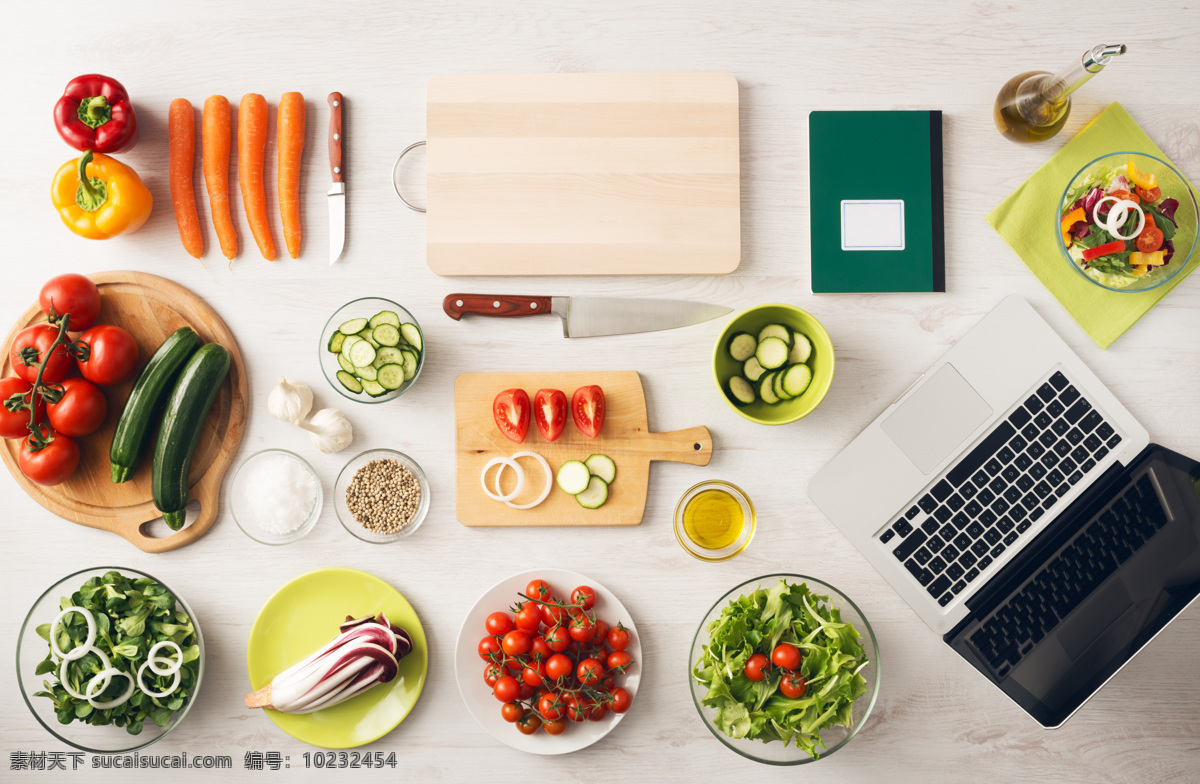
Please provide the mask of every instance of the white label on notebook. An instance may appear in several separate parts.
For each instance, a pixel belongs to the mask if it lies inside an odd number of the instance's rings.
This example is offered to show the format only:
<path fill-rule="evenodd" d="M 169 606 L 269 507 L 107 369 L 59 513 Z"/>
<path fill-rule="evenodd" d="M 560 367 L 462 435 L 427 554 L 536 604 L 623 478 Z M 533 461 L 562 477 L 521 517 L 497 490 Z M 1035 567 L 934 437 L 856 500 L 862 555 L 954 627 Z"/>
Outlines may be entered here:
<path fill-rule="evenodd" d="M 841 200 L 841 248 L 845 251 L 905 250 L 904 218 L 904 200 Z"/>

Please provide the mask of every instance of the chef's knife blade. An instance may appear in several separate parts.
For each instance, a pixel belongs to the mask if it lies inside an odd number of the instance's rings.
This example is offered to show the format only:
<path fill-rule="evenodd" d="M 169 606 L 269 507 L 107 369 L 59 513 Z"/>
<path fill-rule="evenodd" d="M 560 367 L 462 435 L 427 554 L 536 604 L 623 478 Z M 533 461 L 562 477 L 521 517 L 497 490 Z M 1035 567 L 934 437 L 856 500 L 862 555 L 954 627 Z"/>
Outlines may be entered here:
<path fill-rule="evenodd" d="M 343 136 L 343 98 L 339 92 L 332 92 L 327 99 L 330 109 L 329 138 L 328 142 L 330 169 L 333 184 L 327 194 L 329 204 L 330 226 L 330 249 L 329 264 L 334 264 L 339 258 L 344 247 L 345 231 L 345 209 L 346 189 L 344 180 L 345 172 L 342 152 Z"/>
<path fill-rule="evenodd" d="M 656 331 L 698 324 L 729 313 L 732 309 L 721 306 L 683 300 L 621 298 L 561 297 L 469 294 L 458 293 L 448 295 L 443 302 L 443 310 L 456 321 L 466 314 L 505 317 L 529 316 L 550 313 L 560 316 L 563 322 L 564 337 L 586 337 Z"/>

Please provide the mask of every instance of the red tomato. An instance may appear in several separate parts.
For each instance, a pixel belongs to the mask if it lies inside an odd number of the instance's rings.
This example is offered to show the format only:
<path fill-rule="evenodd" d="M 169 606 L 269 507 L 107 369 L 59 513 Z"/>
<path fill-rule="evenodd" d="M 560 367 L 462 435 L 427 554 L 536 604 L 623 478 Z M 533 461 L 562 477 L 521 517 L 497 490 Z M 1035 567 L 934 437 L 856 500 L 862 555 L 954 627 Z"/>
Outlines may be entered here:
<path fill-rule="evenodd" d="M 521 700 L 529 700 L 535 695 L 535 687 L 529 685 L 519 680 L 519 687 L 518 698 Z"/>
<path fill-rule="evenodd" d="M 52 429 L 42 425 L 42 434 L 53 439 L 40 450 L 33 451 L 28 436 L 24 440 L 19 451 L 18 463 L 23 474 L 35 483 L 45 486 L 57 485 L 69 479 L 79 465 L 79 447 L 72 438 L 54 434 Z"/>
<path fill-rule="evenodd" d="M 618 670 L 622 672 L 632 664 L 632 657 L 625 651 L 615 651 L 608 655 L 607 664 L 608 670 Z"/>
<path fill-rule="evenodd" d="M 514 677 L 506 675 L 498 679 L 493 689 L 494 696 L 500 701 L 505 703 L 512 702 L 518 699 L 520 688 L 518 681 Z"/>
<path fill-rule="evenodd" d="M 485 666 L 484 677 L 485 683 L 491 688 L 495 686 L 496 682 L 505 674 L 500 665 L 494 663 L 490 663 Z"/>
<path fill-rule="evenodd" d="M 517 628 L 529 632 L 535 632 L 538 630 L 542 620 L 542 615 L 540 606 L 534 602 L 526 602 L 518 612 L 515 620 Z"/>
<path fill-rule="evenodd" d="M 1132 201 L 1136 204 L 1140 204 L 1141 199 L 1138 195 L 1121 189 L 1111 191 L 1107 194 L 1122 199 Z"/>
<path fill-rule="evenodd" d="M 801 658 L 800 650 L 795 646 L 789 643 L 780 643 L 773 648 L 771 659 L 773 664 L 778 667 L 785 670 L 795 670 L 800 666 Z"/>
<path fill-rule="evenodd" d="M 600 721 L 604 719 L 608 711 L 606 706 L 603 702 L 595 701 L 596 702 L 589 701 L 589 705 L 587 711 L 587 719 L 590 721 Z"/>
<path fill-rule="evenodd" d="M 556 736 L 564 733 L 568 725 L 566 718 L 561 718 L 555 721 L 547 721 L 543 722 L 543 728 L 547 734 Z"/>
<path fill-rule="evenodd" d="M 55 403 L 47 404 L 46 409 L 51 426 L 61 434 L 73 437 L 80 437 L 88 435 L 98 429 L 103 422 L 107 412 L 107 400 L 97 386 L 84 379 L 74 377 L 65 379 L 61 382 L 64 392 L 61 398 Z"/>
<path fill-rule="evenodd" d="M 616 651 L 625 650 L 630 643 L 631 639 L 629 631 L 619 623 L 617 627 L 610 629 L 607 636 L 607 642 L 609 647 Z"/>
<path fill-rule="evenodd" d="M 16 376 L 0 379 L 0 437 L 7 438 L 23 438 L 28 435 L 28 427 L 30 416 L 29 409 L 25 408 L 18 411 L 12 411 L 3 403 L 11 397 L 19 394 L 24 395 L 32 389 L 32 385 L 23 379 Z M 38 396 L 34 403 L 38 422 L 44 421 L 44 401 Z"/>
<path fill-rule="evenodd" d="M 120 327 L 109 325 L 99 325 L 88 330 L 81 335 L 77 342 L 87 345 L 90 349 L 88 358 L 78 360 L 79 369 L 83 376 L 94 383 L 102 385 L 112 385 L 120 383 L 131 377 L 137 368 L 138 358 L 138 350 L 137 345 L 130 333 Z"/>
<path fill-rule="evenodd" d="M 527 684 L 534 687 L 538 687 L 543 685 L 545 670 L 544 662 L 538 661 L 528 663 L 522 671 L 522 681 Z"/>
<path fill-rule="evenodd" d="M 587 438 L 597 438 L 603 426 L 605 415 L 605 398 L 602 388 L 596 385 L 579 387 L 572 396 L 571 405 L 572 414 L 575 425 Z"/>
<path fill-rule="evenodd" d="M 489 635 L 504 635 L 513 629 L 514 625 L 512 617 L 507 613 L 498 611 L 490 614 L 485 621 L 485 626 Z"/>
<path fill-rule="evenodd" d="M 1148 189 L 1143 188 L 1140 186 L 1135 186 L 1135 192 L 1144 202 L 1151 203 L 1157 202 L 1161 195 L 1161 190 L 1158 186 Z"/>
<path fill-rule="evenodd" d="M 744 668 L 744 674 L 750 681 L 761 682 L 765 677 L 765 671 L 769 669 L 770 663 L 766 656 L 760 653 L 754 653 L 747 661 Z"/>
<path fill-rule="evenodd" d="M 478 653 L 481 659 L 488 661 L 498 660 L 501 649 L 500 642 L 498 638 L 494 636 L 486 636 L 480 640 L 478 647 Z"/>
<path fill-rule="evenodd" d="M 542 619 L 544 624 L 551 627 L 561 624 L 568 617 L 568 613 L 567 609 L 556 604 L 541 604 Z M 559 601 L 551 596 L 547 601 Z"/>
<path fill-rule="evenodd" d="M 544 720 L 555 721 L 563 717 L 566 711 L 566 705 L 561 697 L 556 694 L 547 694 L 539 699 L 537 708 L 539 714 Z"/>
<path fill-rule="evenodd" d="M 785 674 L 781 680 L 779 688 L 780 692 L 786 697 L 792 699 L 797 699 L 803 696 L 806 691 L 806 680 L 802 677 L 795 673 L 791 672 Z"/>
<path fill-rule="evenodd" d="M 1164 233 L 1156 227 L 1147 226 L 1136 238 L 1136 245 L 1138 250 L 1144 253 L 1150 253 L 1158 250 L 1162 247 L 1164 240 Z"/>
<path fill-rule="evenodd" d="M 577 669 L 577 676 L 580 682 L 586 686 L 593 686 L 597 684 L 601 681 L 605 674 L 604 667 L 598 660 L 591 658 L 587 658 L 580 662 Z"/>
<path fill-rule="evenodd" d="M 610 704 L 609 706 L 612 711 L 619 714 L 627 711 L 631 705 L 632 701 L 632 695 L 627 689 L 618 687 L 611 691 Z"/>
<path fill-rule="evenodd" d="M 580 701 L 575 694 L 566 694 L 563 699 L 567 707 L 566 714 L 567 719 L 572 722 L 581 722 L 586 719 L 586 715 L 580 707 Z"/>
<path fill-rule="evenodd" d="M 551 656 L 553 652 L 548 645 L 545 638 L 539 635 L 532 638 L 529 655 L 534 661 L 543 662 Z"/>
<path fill-rule="evenodd" d="M 584 610 L 589 610 L 594 607 L 596 600 L 596 594 L 593 588 L 585 585 L 575 588 L 571 595 L 571 603 L 581 607 Z"/>
<path fill-rule="evenodd" d="M 547 660 L 545 667 L 546 677 L 553 681 L 570 676 L 574 670 L 574 664 L 569 657 L 561 653 L 556 653 Z"/>
<path fill-rule="evenodd" d="M 562 391 L 555 389 L 540 389 L 535 394 L 533 403 L 534 417 L 539 432 L 546 441 L 553 442 L 561 435 L 566 422 L 568 406 L 566 396 Z"/>
<path fill-rule="evenodd" d="M 10 350 L 10 361 L 16 374 L 31 384 L 36 381 L 38 373 L 38 362 L 44 359 L 50 346 L 57 338 L 59 329 L 48 324 L 36 324 L 22 329 L 14 340 Z M 76 367 L 76 361 L 68 352 L 64 344 L 55 348 L 42 377 L 43 382 L 56 383 L 70 374 Z M 33 364 L 26 364 L 23 354 L 27 348 Z"/>
<path fill-rule="evenodd" d="M 493 416 L 498 428 L 506 438 L 517 443 L 523 442 L 527 434 L 530 421 L 530 400 L 525 390 L 513 388 L 503 391 L 496 396 L 493 402 Z"/>
<path fill-rule="evenodd" d="M 519 656 L 528 652 L 531 644 L 530 636 L 525 631 L 519 630 L 514 630 L 509 632 L 503 637 L 501 645 L 505 654 L 509 656 Z"/>
<path fill-rule="evenodd" d="M 516 726 L 521 733 L 527 735 L 534 735 L 542 726 L 542 721 L 533 711 L 528 712 L 517 722 Z"/>
<path fill-rule="evenodd" d="M 550 650 L 556 652 L 561 652 L 567 649 L 571 642 L 571 638 L 567 629 L 565 626 L 554 626 L 545 636 L 546 643 Z"/>
<path fill-rule="evenodd" d="M 526 588 L 525 595 L 533 599 L 541 601 L 545 601 L 550 599 L 552 595 L 552 590 L 550 585 L 543 580 L 536 579 L 529 582 Z"/>
<path fill-rule="evenodd" d="M 76 332 L 86 330 L 95 324 L 101 310 L 101 298 L 97 286 L 88 278 L 82 275 L 68 273 L 53 278 L 43 286 L 39 295 L 39 305 L 47 315 L 55 314 L 56 318 L 70 313 L 69 329 Z"/>
<path fill-rule="evenodd" d="M 570 637 L 577 642 L 588 642 L 594 638 L 595 630 L 594 624 L 588 616 L 580 611 L 574 611 L 572 615 L 569 628 Z"/>
<path fill-rule="evenodd" d="M 610 628 L 606 622 L 598 618 L 594 622 L 595 631 L 594 640 L 597 645 L 604 646 L 606 642 L 608 632 Z"/>
<path fill-rule="evenodd" d="M 511 723 L 516 723 L 524 716 L 526 711 L 519 703 L 513 702 L 507 702 L 502 707 L 502 716 L 505 721 Z"/>

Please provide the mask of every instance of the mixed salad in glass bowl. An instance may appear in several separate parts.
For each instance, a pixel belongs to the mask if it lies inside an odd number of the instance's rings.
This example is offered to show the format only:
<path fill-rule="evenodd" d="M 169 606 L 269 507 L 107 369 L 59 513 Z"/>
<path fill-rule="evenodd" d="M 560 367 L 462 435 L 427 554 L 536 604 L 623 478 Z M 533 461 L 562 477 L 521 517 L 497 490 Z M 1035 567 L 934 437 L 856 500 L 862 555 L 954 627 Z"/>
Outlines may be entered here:
<path fill-rule="evenodd" d="M 1055 228 L 1067 261 L 1091 282 L 1113 291 L 1141 291 L 1162 285 L 1179 273 L 1189 262 L 1196 238 L 1197 206 L 1193 193 L 1181 175 L 1167 163 L 1153 156 L 1130 152 L 1116 152 L 1094 160 L 1077 173 L 1063 194 Z"/>

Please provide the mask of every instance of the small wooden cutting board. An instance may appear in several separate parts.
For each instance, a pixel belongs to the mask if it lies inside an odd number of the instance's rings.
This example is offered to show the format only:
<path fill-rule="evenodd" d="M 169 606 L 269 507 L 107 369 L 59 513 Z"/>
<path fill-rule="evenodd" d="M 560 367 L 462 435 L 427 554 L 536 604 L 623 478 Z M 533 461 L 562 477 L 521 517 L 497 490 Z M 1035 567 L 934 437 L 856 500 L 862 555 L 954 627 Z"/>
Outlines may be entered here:
<path fill-rule="evenodd" d="M 712 455 L 712 436 L 704 426 L 663 433 L 650 433 L 645 397 L 639 373 L 632 371 L 548 373 L 476 373 L 459 375 L 455 382 L 456 482 L 457 517 L 464 526 L 637 526 L 642 520 L 647 498 L 650 461 L 662 461 L 707 465 Z M 483 466 L 494 457 L 509 456 L 522 451 L 533 451 L 547 459 L 553 473 L 567 460 L 582 460 L 598 452 L 614 460 L 617 472 L 607 502 L 598 509 L 586 509 L 555 485 L 544 503 L 527 510 L 516 510 L 485 495 L 480 484 Z M 586 438 L 569 419 L 559 439 L 546 443 L 532 421 L 528 435 L 521 445 L 510 441 L 496 428 L 491 406 L 496 395 L 509 388 L 523 388 L 532 400 L 538 389 L 560 389 L 569 400 L 577 387 L 595 384 L 604 390 L 607 411 L 602 431 L 596 439 Z M 526 488 L 512 503 L 521 504 L 536 500 L 547 480 L 535 458 L 523 457 L 519 461 L 526 474 Z M 503 494 L 515 488 L 514 472 L 507 469 L 500 483 Z M 489 486 L 495 492 L 495 466 L 488 472 Z"/>

